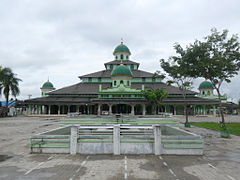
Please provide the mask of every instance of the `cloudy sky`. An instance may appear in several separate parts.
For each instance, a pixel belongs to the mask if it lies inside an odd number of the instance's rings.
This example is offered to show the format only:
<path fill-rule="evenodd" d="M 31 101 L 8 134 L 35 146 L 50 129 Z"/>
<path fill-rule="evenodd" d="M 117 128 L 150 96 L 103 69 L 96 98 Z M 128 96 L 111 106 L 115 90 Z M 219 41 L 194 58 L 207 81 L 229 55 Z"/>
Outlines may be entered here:
<path fill-rule="evenodd" d="M 173 47 L 174 43 L 177 42 L 184 46 L 209 34 L 211 28 L 215 27 L 219 30 L 228 29 L 231 34 L 240 34 L 240 12 L 239 10 L 240 4 L 239 0 L 134 0 L 86 0 L 0 0 L 0 64 L 12 68 L 15 73 L 23 80 L 20 85 L 21 91 L 20 99 L 26 99 L 30 93 L 34 98 L 40 95 L 40 86 L 49 78 L 56 88 L 60 88 L 66 86 L 79 82 L 78 76 L 81 75 L 104 69 L 103 63 L 113 60 L 112 53 L 114 49 L 120 42 L 122 37 L 125 43 L 130 49 L 132 53 L 131 59 L 141 63 L 140 69 L 152 72 L 160 69 L 159 64 L 159 59 L 168 57 L 174 54 Z M 229 94 L 229 98 L 240 99 L 240 75 L 232 79 L 232 84 L 224 84 L 221 92 Z M 201 80 L 196 80 L 193 86 L 197 87 Z"/>

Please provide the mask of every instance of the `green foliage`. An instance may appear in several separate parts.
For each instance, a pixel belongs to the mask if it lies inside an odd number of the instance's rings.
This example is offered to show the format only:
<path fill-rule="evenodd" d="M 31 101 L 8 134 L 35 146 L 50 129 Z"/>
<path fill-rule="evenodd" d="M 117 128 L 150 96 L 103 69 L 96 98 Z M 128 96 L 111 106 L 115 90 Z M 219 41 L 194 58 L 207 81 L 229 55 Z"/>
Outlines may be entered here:
<path fill-rule="evenodd" d="M 221 123 L 213 122 L 191 122 L 192 125 L 194 125 L 207 128 L 220 131 L 222 130 Z M 225 123 L 228 130 L 231 134 L 240 135 L 240 123 Z"/>
<path fill-rule="evenodd" d="M 238 35 L 233 35 L 228 38 L 228 30 L 223 30 L 223 32 L 218 32 L 215 28 L 211 30 L 211 34 L 205 37 L 203 41 L 196 40 L 193 45 L 192 43 L 185 51 L 184 50 L 186 58 L 184 59 L 186 66 L 188 70 L 188 74 L 195 78 L 202 77 L 211 81 L 216 89 L 219 89 L 221 85 L 224 81 L 228 83 L 231 82 L 230 78 L 234 77 L 238 72 L 240 68 L 240 45 L 238 41 Z"/>
<path fill-rule="evenodd" d="M 16 74 L 13 73 L 11 69 L 6 67 L 1 67 L 0 65 L 0 94 L 4 94 L 6 101 L 6 106 L 8 106 L 8 103 L 10 94 L 15 97 L 20 93 L 19 85 L 19 81 L 21 81 L 22 80 L 18 78 L 17 79 Z"/>
<path fill-rule="evenodd" d="M 184 97 L 185 97 L 186 93 L 186 90 L 188 90 L 192 89 L 192 82 L 193 78 L 189 76 L 188 72 L 189 72 L 187 65 L 188 64 L 185 64 L 186 53 L 183 49 L 179 44 L 175 44 L 174 47 L 175 50 L 177 54 L 177 56 L 172 56 L 167 60 L 161 59 L 160 62 L 162 68 L 167 74 L 167 75 L 171 77 L 171 79 L 167 81 L 167 85 L 169 85 L 176 84 L 180 90 L 181 90 Z"/>
<path fill-rule="evenodd" d="M 179 89 L 182 93 L 182 95 L 184 99 L 186 98 L 187 90 L 191 90 L 192 89 L 192 85 L 193 77 L 190 77 L 188 73 L 189 72 L 188 69 L 187 64 L 185 64 L 186 53 L 184 49 L 178 44 L 175 44 L 174 47 L 175 50 L 177 55 L 176 56 L 172 56 L 167 60 L 161 59 L 160 62 L 162 68 L 167 74 L 171 79 L 166 82 L 168 86 L 169 85 L 176 84 Z M 188 121 L 188 115 L 187 102 L 185 101 L 184 100 L 185 108 L 186 124 Z"/>
<path fill-rule="evenodd" d="M 143 96 L 151 103 L 155 105 L 159 105 L 162 104 L 163 98 L 166 98 L 168 95 L 167 91 L 165 89 L 161 88 L 159 89 L 152 89 L 143 91 Z"/>
<path fill-rule="evenodd" d="M 228 30 L 223 30 L 222 32 L 218 32 L 215 28 L 211 30 L 211 34 L 205 37 L 203 41 L 196 40 L 194 43 L 187 46 L 185 50 L 179 45 L 177 45 L 177 49 L 184 55 L 183 61 L 179 63 L 186 71 L 187 76 L 195 78 L 202 77 L 208 80 L 212 83 L 218 94 L 220 105 L 219 103 L 220 112 L 222 120 L 222 125 L 223 129 L 226 129 L 225 124 L 224 116 L 222 108 L 220 88 L 223 82 L 231 83 L 231 78 L 238 74 L 238 72 L 240 69 L 240 44 L 238 40 L 238 35 L 233 35 L 230 37 L 228 37 Z"/>

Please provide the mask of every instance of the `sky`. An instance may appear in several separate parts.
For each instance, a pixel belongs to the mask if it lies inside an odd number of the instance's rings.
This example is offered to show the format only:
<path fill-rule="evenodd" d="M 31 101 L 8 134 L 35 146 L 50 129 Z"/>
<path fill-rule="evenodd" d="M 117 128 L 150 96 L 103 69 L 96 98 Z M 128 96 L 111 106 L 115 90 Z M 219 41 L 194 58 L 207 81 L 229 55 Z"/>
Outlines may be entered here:
<path fill-rule="evenodd" d="M 80 82 L 78 76 L 104 69 L 104 63 L 113 60 L 113 50 L 119 44 L 122 37 L 124 42 L 129 48 L 132 54 L 130 59 L 140 63 L 140 69 L 146 71 L 153 72 L 160 70 L 159 59 L 165 59 L 175 54 L 173 46 L 176 42 L 185 47 L 187 45 L 197 39 L 202 40 L 203 37 L 209 35 L 211 28 L 216 28 L 220 31 L 227 28 L 231 34 L 240 34 L 240 12 L 239 10 L 240 4 L 239 0 L 155 0 L 92 0 L 90 1 L 78 0 L 0 0 L 0 65 L 11 68 L 22 81 L 20 84 L 21 95 L 16 98 L 21 99 L 27 99 L 29 94 L 32 97 L 39 97 L 41 85 L 49 79 L 57 89 Z M 240 98 L 240 75 L 236 75 L 230 84 L 224 84 L 221 90 L 223 94 L 228 94 L 229 98 L 236 101 Z M 194 82 L 195 91 L 203 79 L 196 79 Z"/>

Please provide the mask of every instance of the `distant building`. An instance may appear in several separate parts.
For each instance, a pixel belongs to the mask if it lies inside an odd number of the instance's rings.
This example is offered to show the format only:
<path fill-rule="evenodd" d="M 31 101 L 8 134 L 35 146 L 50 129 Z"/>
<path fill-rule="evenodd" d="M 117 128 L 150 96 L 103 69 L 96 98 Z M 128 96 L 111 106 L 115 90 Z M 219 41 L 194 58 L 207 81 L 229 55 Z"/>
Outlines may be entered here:
<path fill-rule="evenodd" d="M 214 98 L 206 98 L 205 95 L 212 95 L 213 93 L 212 88 L 200 88 L 200 95 L 198 96 L 196 92 L 190 91 L 186 91 L 186 99 L 183 98 L 182 93 L 176 86 L 167 86 L 160 77 L 155 77 L 153 73 L 147 72 L 139 69 L 140 63 L 130 60 L 131 53 L 128 47 L 122 43 L 116 47 L 113 52 L 114 60 L 104 64 L 105 69 L 97 72 L 79 76 L 81 81 L 76 84 L 58 89 L 56 90 L 51 82 L 47 81 L 41 88 L 41 97 L 27 100 L 24 102 L 28 107 L 28 113 L 39 114 L 66 114 L 70 112 L 77 112 L 81 114 L 107 115 L 123 113 L 123 114 L 138 115 L 157 114 L 161 112 L 171 113 L 175 115 L 180 115 L 184 114 L 184 107 L 185 101 L 188 105 L 190 110 L 190 114 L 197 115 L 216 114 L 216 110 L 218 105 L 218 100 Z M 158 88 L 164 88 L 168 91 L 169 96 L 163 100 L 163 104 L 154 111 L 151 104 L 143 97 L 143 90 L 155 89 Z"/>
<path fill-rule="evenodd" d="M 51 91 L 55 90 L 55 89 L 52 83 L 50 81 L 49 83 L 49 79 L 48 81 L 44 83 L 40 89 L 41 89 L 41 96 L 43 97 L 47 96 L 47 92 L 48 93 Z"/>
<path fill-rule="evenodd" d="M 212 83 L 208 81 L 203 81 L 199 86 L 199 94 L 198 96 L 202 98 L 206 98 L 210 99 L 217 100 L 219 99 L 218 95 L 214 94 L 214 87 Z M 239 106 L 236 104 L 230 101 L 229 102 L 226 94 L 225 94 L 220 98 L 223 105 L 224 111 L 227 114 L 238 114 Z M 213 112 L 215 110 L 208 107 L 207 108 L 207 114 L 209 114 L 209 112 Z M 203 109 L 199 111 L 204 111 Z"/>

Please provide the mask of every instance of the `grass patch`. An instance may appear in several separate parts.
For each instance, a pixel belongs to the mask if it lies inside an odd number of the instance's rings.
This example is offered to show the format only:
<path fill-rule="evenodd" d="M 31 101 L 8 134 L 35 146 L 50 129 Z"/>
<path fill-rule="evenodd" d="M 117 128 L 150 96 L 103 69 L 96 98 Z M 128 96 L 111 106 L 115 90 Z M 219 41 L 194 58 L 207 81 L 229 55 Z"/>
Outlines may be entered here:
<path fill-rule="evenodd" d="M 220 125 L 220 123 L 214 122 L 190 122 L 190 124 L 198 126 L 207 128 L 219 131 L 222 130 L 222 129 Z M 239 135 L 240 135 L 240 123 L 235 122 L 233 123 L 225 123 L 228 131 L 232 134 Z"/>

